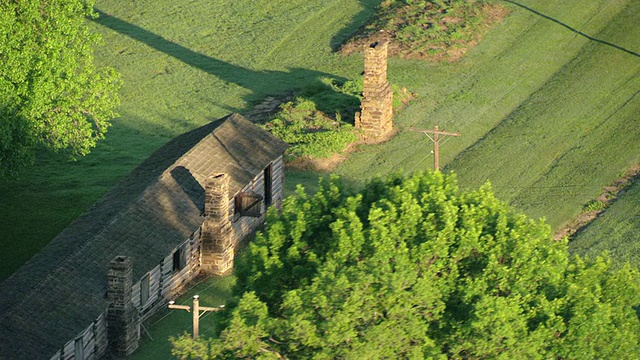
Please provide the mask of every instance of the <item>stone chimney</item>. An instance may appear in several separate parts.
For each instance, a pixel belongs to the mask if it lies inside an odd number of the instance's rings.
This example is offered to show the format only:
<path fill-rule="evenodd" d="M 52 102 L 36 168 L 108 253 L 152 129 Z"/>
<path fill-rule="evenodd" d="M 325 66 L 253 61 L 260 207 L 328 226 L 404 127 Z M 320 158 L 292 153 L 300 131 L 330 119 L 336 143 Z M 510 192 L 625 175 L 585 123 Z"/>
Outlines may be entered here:
<path fill-rule="evenodd" d="M 229 176 L 226 174 L 215 174 L 206 179 L 205 192 L 205 206 L 204 213 L 205 219 L 201 228 L 202 251 L 201 252 L 201 267 L 205 273 L 213 275 L 221 275 L 229 273 L 233 269 L 234 247 L 234 232 L 230 217 L 229 208 L 230 199 L 229 196 Z"/>
<path fill-rule="evenodd" d="M 123 358 L 128 356 L 134 352 L 138 347 L 139 335 L 139 318 L 137 310 L 133 305 L 132 300 L 132 261 L 130 257 L 122 256 L 117 256 L 109 263 L 107 296 L 109 303 L 107 314 L 108 352 L 118 357 Z"/>
<path fill-rule="evenodd" d="M 361 102 L 361 113 L 356 113 L 355 128 L 363 130 L 366 140 L 378 140 L 391 131 L 393 126 L 392 121 L 393 114 L 392 103 L 392 91 L 390 85 L 387 80 L 387 66 L 388 40 L 385 39 L 378 42 L 365 46 L 364 53 L 364 69 L 363 98 Z"/>

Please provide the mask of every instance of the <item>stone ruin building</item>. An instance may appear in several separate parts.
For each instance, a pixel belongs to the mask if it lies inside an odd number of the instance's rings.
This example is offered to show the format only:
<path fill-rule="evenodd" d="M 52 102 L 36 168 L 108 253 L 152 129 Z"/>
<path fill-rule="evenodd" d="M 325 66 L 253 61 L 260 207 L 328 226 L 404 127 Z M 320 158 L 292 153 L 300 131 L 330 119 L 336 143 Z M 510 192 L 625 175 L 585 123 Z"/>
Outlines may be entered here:
<path fill-rule="evenodd" d="M 111 190 L 101 200 L 56 237 L 40 252 L 0 285 L 0 359 L 28 359 L 77 360 L 126 357 L 137 348 L 142 322 L 182 291 L 185 285 L 199 273 L 224 275 L 232 270 L 235 250 L 239 243 L 263 223 L 266 209 L 281 202 L 283 195 L 284 167 L 283 155 L 288 145 L 237 114 L 232 114 L 174 139 L 158 150 Z"/>
<path fill-rule="evenodd" d="M 386 39 L 365 46 L 364 51 L 364 71 L 363 98 L 361 102 L 361 112 L 356 114 L 355 125 L 357 129 L 361 129 L 366 140 L 375 142 L 382 139 L 391 132 L 393 126 L 392 121 L 393 116 L 392 99 L 393 94 L 389 83 L 387 80 L 387 70 L 388 40 Z"/>

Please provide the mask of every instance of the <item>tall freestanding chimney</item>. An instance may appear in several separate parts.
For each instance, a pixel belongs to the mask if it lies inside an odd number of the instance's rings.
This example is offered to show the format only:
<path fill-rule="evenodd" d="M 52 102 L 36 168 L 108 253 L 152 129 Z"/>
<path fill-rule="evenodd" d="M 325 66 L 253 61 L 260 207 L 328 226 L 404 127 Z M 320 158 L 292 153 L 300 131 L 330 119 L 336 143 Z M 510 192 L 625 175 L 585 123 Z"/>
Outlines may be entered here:
<path fill-rule="evenodd" d="M 391 131 L 393 126 L 392 121 L 393 116 L 392 101 L 392 91 L 389 83 L 387 80 L 387 66 L 388 40 L 385 39 L 378 42 L 365 46 L 364 53 L 364 67 L 363 98 L 361 102 L 361 113 L 357 113 L 355 123 L 357 128 L 362 130 L 366 139 L 376 141 Z"/>

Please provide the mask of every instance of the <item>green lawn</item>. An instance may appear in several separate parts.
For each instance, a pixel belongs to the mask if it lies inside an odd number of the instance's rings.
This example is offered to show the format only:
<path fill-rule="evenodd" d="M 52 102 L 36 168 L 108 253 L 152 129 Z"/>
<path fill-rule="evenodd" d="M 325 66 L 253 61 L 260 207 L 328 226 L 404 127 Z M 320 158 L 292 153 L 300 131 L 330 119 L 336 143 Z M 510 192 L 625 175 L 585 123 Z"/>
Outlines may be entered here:
<path fill-rule="evenodd" d="M 392 81 L 410 84 L 421 97 L 395 118 L 401 133 L 385 145 L 367 148 L 351 156 L 336 172 L 352 178 L 366 179 L 375 174 L 385 174 L 401 168 L 406 172 L 432 167 L 431 143 L 423 134 L 402 130 L 412 126 L 430 128 L 434 126 L 462 133 L 461 137 L 444 140 L 441 147 L 441 164 L 446 164 L 446 170 L 456 172 L 463 188 L 474 188 L 490 180 L 498 197 L 507 201 L 534 218 L 546 217 L 553 228 L 557 228 L 579 212 L 581 207 L 640 158 L 636 145 L 640 140 L 639 123 L 640 61 L 640 22 L 634 20 L 640 16 L 640 4 L 632 1 L 589 1 L 571 0 L 559 2 L 528 1 L 528 9 L 512 5 L 513 13 L 459 64 L 434 66 L 422 65 L 393 60 L 390 71 Z M 419 65 L 426 69 L 419 83 L 408 78 Z"/>
<path fill-rule="evenodd" d="M 155 360 L 171 358 L 171 345 L 168 338 L 179 336 L 186 332 L 192 335 L 192 313 L 182 310 L 171 310 L 167 309 L 162 311 L 144 323 L 146 331 L 142 331 L 139 349 L 129 358 L 136 360 Z M 214 307 L 227 303 L 231 297 L 231 288 L 236 280 L 232 275 L 224 277 L 215 277 L 207 279 L 190 289 L 182 296 L 176 300 L 176 304 L 185 305 L 191 305 L 193 295 L 199 294 L 199 301 L 201 306 Z M 210 312 L 205 312 L 200 319 L 200 335 L 204 337 L 212 337 L 216 332 L 216 325 L 221 314 Z"/>
<path fill-rule="evenodd" d="M 462 133 L 460 137 L 442 141 L 441 163 L 457 173 L 462 187 L 471 188 L 491 180 L 498 196 L 534 217 L 546 217 L 555 229 L 572 217 L 605 186 L 638 160 L 640 94 L 640 4 L 631 0 L 554 1 L 528 0 L 520 5 L 506 3 L 513 12 L 459 63 L 438 64 L 392 59 L 389 68 L 390 81 L 417 93 L 417 98 L 394 118 L 399 134 L 388 143 L 360 148 L 335 170 L 353 185 L 397 170 L 407 172 L 432 168 L 431 142 L 421 134 L 406 130 L 411 126 L 427 128 L 434 126 Z M 123 76 L 120 113 L 103 142 L 87 157 L 72 161 L 60 156 L 44 156 L 17 180 L 0 182 L 0 237 L 4 251 L 0 252 L 0 280 L 7 277 L 152 152 L 174 136 L 235 111 L 243 112 L 268 95 L 280 94 L 327 79 L 356 79 L 362 71 L 362 56 L 343 57 L 331 51 L 373 12 L 380 0 L 199 1 L 165 0 L 139 0 L 132 2 L 97 0 L 97 9 L 104 15 L 89 24 L 104 37 L 104 46 L 96 51 L 97 62 L 115 67 Z M 638 185 L 572 243 L 575 252 L 590 253 L 608 247 L 616 257 L 636 259 L 627 249 L 634 248 Z M 166 358 L 169 350 L 167 338 L 190 328 L 190 314 L 174 311 L 169 317 L 148 324 L 154 341 L 145 341 L 135 358 Z M 217 286 L 215 278 L 197 289 L 206 305 L 228 299 L 230 282 Z M 313 191 L 319 173 L 287 172 L 287 190 L 290 194 L 299 182 Z M 212 332 L 215 321 L 202 327 L 205 335 Z M 188 304 L 191 292 L 180 299 Z"/>
<path fill-rule="evenodd" d="M 435 125 L 464 135 L 443 141 L 441 163 L 457 173 L 462 187 L 474 187 L 491 180 L 498 196 L 534 217 L 546 217 L 555 229 L 579 211 L 582 205 L 599 193 L 601 189 L 639 159 L 635 147 L 640 137 L 637 129 L 640 85 L 640 37 L 640 5 L 630 0 L 561 1 L 528 0 L 520 5 L 507 3 L 513 12 L 458 64 L 437 64 L 391 59 L 389 73 L 390 81 L 417 93 L 418 98 L 395 117 L 398 136 L 384 144 L 359 148 L 336 171 L 353 184 L 400 169 L 407 172 L 432 168 L 431 144 L 422 134 L 407 131 L 408 126 L 429 127 Z M 176 135 L 234 111 L 244 112 L 264 97 L 315 84 L 325 78 L 341 80 L 358 78 L 362 70 L 362 56 L 343 57 L 331 51 L 373 12 L 378 0 L 204 1 L 139 0 L 134 2 L 98 0 L 96 6 L 103 16 L 89 25 L 104 36 L 104 45 L 96 53 L 97 62 L 115 67 L 124 76 L 120 112 L 105 140 L 88 156 L 73 162 L 61 156 L 44 156 L 17 180 L 0 182 L 0 236 L 4 251 L 0 253 L 0 280 L 13 272 L 148 155 Z M 289 172 L 287 190 L 292 191 L 298 181 L 313 188 L 317 173 Z"/>
<path fill-rule="evenodd" d="M 603 215 L 592 222 L 570 242 L 569 248 L 572 253 L 584 256 L 596 257 L 605 251 L 609 253 L 615 264 L 619 265 L 626 262 L 636 265 L 640 264 L 640 234 L 638 230 L 640 226 L 640 184 L 636 183 L 615 202 L 611 205 Z"/>

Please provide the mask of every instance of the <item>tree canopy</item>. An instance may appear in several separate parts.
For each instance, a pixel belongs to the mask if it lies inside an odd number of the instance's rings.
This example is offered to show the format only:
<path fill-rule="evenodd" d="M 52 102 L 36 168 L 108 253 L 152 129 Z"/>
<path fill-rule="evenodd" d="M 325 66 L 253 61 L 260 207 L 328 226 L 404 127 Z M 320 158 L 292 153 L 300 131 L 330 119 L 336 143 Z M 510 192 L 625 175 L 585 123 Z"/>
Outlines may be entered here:
<path fill-rule="evenodd" d="M 489 184 L 475 191 L 463 192 L 459 190 L 454 176 L 437 173 L 418 173 L 408 177 L 397 176 L 372 182 L 353 195 L 335 178 L 323 182 L 318 192 L 309 198 L 300 188 L 297 195 L 285 200 L 281 210 L 268 212 L 266 227 L 242 254 L 237 264 L 237 303 L 230 313 L 218 338 L 194 341 L 185 336 L 173 340 L 175 356 L 207 359 L 244 357 L 259 358 L 505 358 L 545 359 L 550 358 L 639 358 L 640 323 L 634 308 L 640 301 L 640 279 L 637 269 L 627 266 L 614 271 L 605 257 L 588 260 L 568 256 L 566 241 L 553 241 L 548 225 L 515 212 L 493 196 Z"/>
<path fill-rule="evenodd" d="M 118 75 L 111 69 L 97 70 L 93 63 L 93 47 L 100 39 L 98 34 L 91 33 L 85 23 L 85 16 L 95 16 L 92 0 L 43 1 L 37 0 L 9 0 L 0 2 L 0 106 L 0 175 L 5 175 L 32 161 L 38 146 L 55 151 L 68 148 L 74 155 L 85 155 L 104 135 L 118 103 L 117 93 L 120 84 Z"/>

